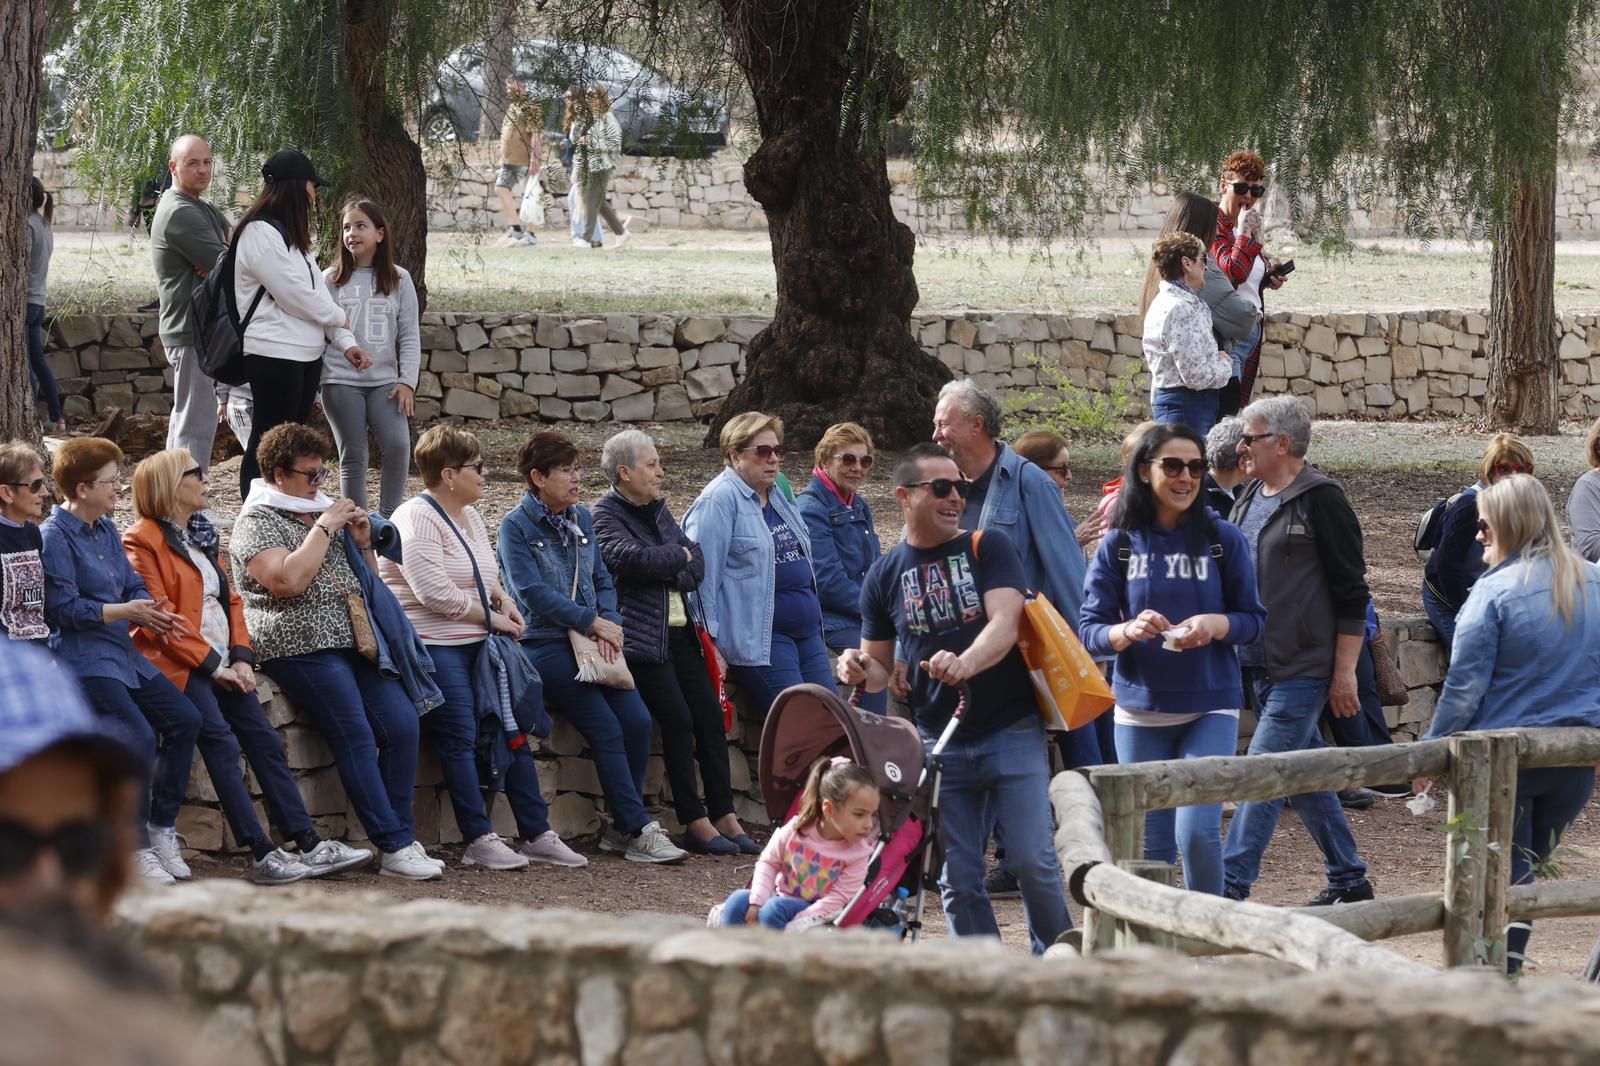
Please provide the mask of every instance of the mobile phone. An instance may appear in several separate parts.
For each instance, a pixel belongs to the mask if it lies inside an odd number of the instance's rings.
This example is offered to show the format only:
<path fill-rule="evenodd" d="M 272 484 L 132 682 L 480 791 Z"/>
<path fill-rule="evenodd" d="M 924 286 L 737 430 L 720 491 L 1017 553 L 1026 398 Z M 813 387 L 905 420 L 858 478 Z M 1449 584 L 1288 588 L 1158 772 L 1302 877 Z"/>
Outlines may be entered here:
<path fill-rule="evenodd" d="M 1295 270 L 1295 263 L 1293 259 L 1289 259 L 1280 263 L 1268 272 L 1270 276 L 1285 277 Z"/>

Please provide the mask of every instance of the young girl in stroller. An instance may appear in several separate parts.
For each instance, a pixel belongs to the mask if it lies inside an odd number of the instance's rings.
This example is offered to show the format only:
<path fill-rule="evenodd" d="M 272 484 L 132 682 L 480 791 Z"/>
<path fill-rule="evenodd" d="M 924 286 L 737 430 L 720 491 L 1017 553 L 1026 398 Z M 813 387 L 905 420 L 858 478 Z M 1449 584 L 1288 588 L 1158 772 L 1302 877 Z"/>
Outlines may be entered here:
<path fill-rule="evenodd" d="M 799 931 L 830 922 L 843 910 L 864 883 L 873 852 L 880 793 L 870 773 L 845 757 L 822 757 L 812 765 L 797 814 L 774 834 L 758 858 L 751 888 L 734 891 L 724 904 L 712 907 L 707 921 L 709 927 L 758 923 L 770 929 Z"/>

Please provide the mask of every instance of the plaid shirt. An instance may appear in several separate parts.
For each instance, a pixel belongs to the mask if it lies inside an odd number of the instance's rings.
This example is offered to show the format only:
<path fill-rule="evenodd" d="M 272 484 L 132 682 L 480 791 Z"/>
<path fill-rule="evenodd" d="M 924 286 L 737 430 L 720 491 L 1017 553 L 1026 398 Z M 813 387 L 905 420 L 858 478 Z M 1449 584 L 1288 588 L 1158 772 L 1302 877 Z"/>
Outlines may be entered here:
<path fill-rule="evenodd" d="M 1235 226 L 1232 218 L 1226 211 L 1219 211 L 1217 222 L 1217 234 L 1211 246 L 1211 257 L 1227 275 L 1235 287 L 1243 283 L 1248 277 L 1256 258 L 1262 253 L 1263 245 L 1259 240 L 1248 235 L 1235 236 Z"/>

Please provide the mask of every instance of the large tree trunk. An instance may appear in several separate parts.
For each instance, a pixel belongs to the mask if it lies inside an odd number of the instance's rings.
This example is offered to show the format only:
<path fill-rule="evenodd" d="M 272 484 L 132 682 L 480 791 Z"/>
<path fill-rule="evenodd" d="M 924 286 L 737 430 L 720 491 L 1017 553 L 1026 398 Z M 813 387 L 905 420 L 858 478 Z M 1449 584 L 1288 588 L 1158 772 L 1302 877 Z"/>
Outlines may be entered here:
<path fill-rule="evenodd" d="M 762 143 L 744 167 L 746 187 L 767 212 L 778 288 L 774 321 L 750 342 L 744 379 L 726 399 L 706 441 L 710 444 L 728 416 L 757 409 L 784 418 L 789 444 L 808 446 L 832 423 L 851 419 L 867 427 L 881 447 L 898 448 L 929 437 L 937 389 L 951 376 L 944 366 L 921 350 L 909 332 L 909 317 L 919 299 L 913 271 L 913 233 L 894 217 L 883 149 L 860 151 L 840 137 L 841 102 L 849 73 L 848 44 L 861 0 L 721 0 L 734 55 L 753 92 Z M 893 112 L 905 103 L 891 100 Z"/>
<path fill-rule="evenodd" d="M 1558 433 L 1559 334 L 1554 303 L 1554 223 L 1556 186 L 1554 168 L 1518 172 L 1509 210 L 1495 232 L 1490 300 L 1489 375 L 1485 412 L 1489 426 L 1542 435 Z"/>
<path fill-rule="evenodd" d="M 391 108 L 385 88 L 385 51 L 390 35 L 392 5 L 379 0 L 352 0 L 345 6 L 344 41 L 346 69 L 355 100 L 355 131 L 360 149 L 355 155 L 352 192 L 370 195 L 382 205 L 388 218 L 387 240 L 398 264 L 410 272 L 416 287 L 420 307 L 426 307 L 427 295 L 425 275 L 428 224 L 427 178 L 419 146 L 413 141 L 400 114 Z"/>
<path fill-rule="evenodd" d="M 0 260 L 8 265 L 0 274 L 0 439 L 38 440 L 39 430 L 27 357 L 25 329 L 26 301 L 26 272 L 22 267 L 28 256 L 27 216 L 31 200 L 28 191 L 37 121 L 36 107 L 46 18 L 44 0 L 8 0 L 0 14 L 0 90 L 0 191 Z"/>

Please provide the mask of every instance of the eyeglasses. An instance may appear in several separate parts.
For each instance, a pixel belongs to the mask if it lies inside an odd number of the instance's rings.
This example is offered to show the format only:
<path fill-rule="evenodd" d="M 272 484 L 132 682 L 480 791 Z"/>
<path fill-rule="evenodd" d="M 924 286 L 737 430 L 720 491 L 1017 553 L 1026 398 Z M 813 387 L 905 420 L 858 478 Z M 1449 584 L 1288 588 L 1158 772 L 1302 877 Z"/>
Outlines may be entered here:
<path fill-rule="evenodd" d="M 1054 474 L 1063 478 L 1070 478 L 1072 475 L 1072 468 L 1070 463 L 1063 463 L 1055 465 L 1042 467 L 1046 472 Z"/>
<path fill-rule="evenodd" d="M 768 461 L 775 457 L 781 461 L 788 453 L 787 447 L 781 444 L 777 445 L 768 445 L 764 444 L 741 449 L 741 451 L 749 452 L 753 451 L 762 462 Z"/>
<path fill-rule="evenodd" d="M 962 500 L 966 500 L 971 490 L 971 481 L 963 479 L 936 478 L 932 479 L 908 483 L 902 487 L 910 489 L 921 487 L 927 487 L 934 496 L 941 499 L 947 498 L 953 489 Z"/>
<path fill-rule="evenodd" d="M 1251 447 L 1256 442 L 1274 437 L 1278 435 L 1270 431 L 1263 433 L 1255 434 L 1247 433 L 1241 434 L 1240 441 L 1247 447 Z"/>
<path fill-rule="evenodd" d="M 113 827 L 107 820 L 88 819 L 67 823 L 43 834 L 29 826 L 8 820 L 0 820 L 0 880 L 12 880 L 20 877 L 33 867 L 40 853 L 47 849 L 55 852 L 66 875 L 73 879 L 97 873 L 103 866 L 114 839 Z"/>
<path fill-rule="evenodd" d="M 182 478 L 186 479 L 192 477 L 198 480 L 205 480 L 205 471 L 198 465 L 188 469 L 183 472 Z"/>
<path fill-rule="evenodd" d="M 86 483 L 93 486 L 99 486 L 108 485 L 120 488 L 122 484 L 120 478 L 112 478 L 108 479 L 97 479 Z"/>
<path fill-rule="evenodd" d="M 1263 184 L 1253 184 L 1241 181 L 1236 181 L 1232 183 L 1232 190 L 1237 195 L 1244 195 L 1247 193 L 1257 198 L 1262 197 L 1266 191 L 1266 186 Z"/>
<path fill-rule="evenodd" d="M 1185 461 L 1173 456 L 1148 460 L 1151 466 L 1159 465 L 1166 477 L 1176 477 L 1187 471 L 1192 478 L 1198 479 L 1206 473 L 1207 465 L 1204 459 Z"/>
<path fill-rule="evenodd" d="M 837 461 L 847 466 L 859 466 L 864 470 L 870 469 L 875 461 L 873 456 L 869 454 L 858 456 L 852 453 L 846 452 L 836 456 Z"/>
<path fill-rule="evenodd" d="M 309 486 L 314 487 L 320 485 L 329 477 L 330 473 L 327 467 L 320 467 L 313 471 L 308 471 L 291 468 L 290 473 L 299 475 L 305 478 Z"/>
<path fill-rule="evenodd" d="M 32 493 L 36 494 L 42 492 L 45 486 L 46 482 L 45 478 L 40 477 L 28 482 L 5 482 L 9 487 L 25 489 Z"/>
<path fill-rule="evenodd" d="M 480 458 L 474 462 L 457 465 L 448 469 L 462 470 L 471 469 L 481 476 L 485 473 L 486 464 L 484 459 Z"/>
<path fill-rule="evenodd" d="M 1519 464 L 1503 463 L 1498 464 L 1491 468 L 1491 472 L 1497 477 L 1504 477 L 1516 474 L 1531 474 L 1533 471 L 1531 467 L 1525 467 Z"/>
<path fill-rule="evenodd" d="M 1491 535 L 1491 529 L 1489 523 L 1484 519 L 1480 518 L 1476 524 L 1477 531 L 1479 535 L 1487 536 Z"/>

